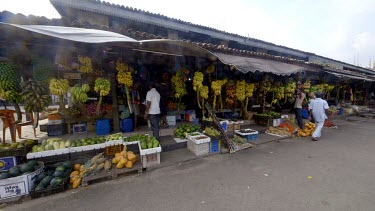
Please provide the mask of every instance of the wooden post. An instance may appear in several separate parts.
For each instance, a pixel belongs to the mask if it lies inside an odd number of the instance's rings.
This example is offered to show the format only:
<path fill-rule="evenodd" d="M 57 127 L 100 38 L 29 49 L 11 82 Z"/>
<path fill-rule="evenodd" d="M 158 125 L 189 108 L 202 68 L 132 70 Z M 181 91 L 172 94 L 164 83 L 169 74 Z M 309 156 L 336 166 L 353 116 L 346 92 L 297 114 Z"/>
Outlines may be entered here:
<path fill-rule="evenodd" d="M 111 84 L 111 89 L 112 105 L 112 109 L 113 115 L 112 113 L 113 118 L 114 132 L 119 132 L 120 130 L 119 112 L 118 108 L 117 93 L 117 87 L 116 76 L 115 74 L 111 74 L 110 76 Z"/>

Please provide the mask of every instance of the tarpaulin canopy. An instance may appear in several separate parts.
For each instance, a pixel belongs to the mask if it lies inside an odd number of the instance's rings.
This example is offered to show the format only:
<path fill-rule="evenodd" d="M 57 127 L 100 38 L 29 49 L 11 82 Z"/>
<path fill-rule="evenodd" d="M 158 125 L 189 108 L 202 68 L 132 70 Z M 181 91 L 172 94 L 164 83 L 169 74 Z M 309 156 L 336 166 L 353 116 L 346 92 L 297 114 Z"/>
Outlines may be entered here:
<path fill-rule="evenodd" d="M 333 75 L 340 78 L 345 78 L 343 77 L 347 78 L 359 80 L 370 81 L 375 81 L 374 79 L 372 79 L 364 77 L 349 75 L 350 74 L 337 73 L 329 71 L 325 71 L 325 72 Z"/>
<path fill-rule="evenodd" d="M 221 61 L 226 64 L 231 65 L 235 67 L 240 71 L 244 73 L 257 71 L 264 72 L 270 72 L 279 75 L 288 75 L 306 70 L 308 68 L 292 64 L 285 63 L 277 61 L 263 59 L 257 58 L 245 57 L 236 55 L 232 55 L 220 53 L 214 53 L 219 59 Z"/>
<path fill-rule="evenodd" d="M 161 39 L 153 40 L 144 40 L 138 41 L 129 37 L 116 33 L 107 31 L 91 29 L 69 27 L 57 26 L 35 25 L 21 25 L 4 23 L 0 22 L 0 26 L 7 27 L 14 27 L 44 35 L 61 39 L 84 43 L 103 44 L 111 46 L 116 46 L 130 48 L 137 51 L 142 51 L 152 53 L 173 55 L 180 56 L 190 56 L 207 58 L 213 61 L 219 60 L 225 64 L 232 66 L 244 73 L 257 71 L 273 73 L 279 75 L 288 75 L 302 71 L 307 70 L 307 68 L 302 66 L 266 59 L 246 57 L 221 53 L 213 53 L 201 47 L 188 42 L 176 40 Z"/>

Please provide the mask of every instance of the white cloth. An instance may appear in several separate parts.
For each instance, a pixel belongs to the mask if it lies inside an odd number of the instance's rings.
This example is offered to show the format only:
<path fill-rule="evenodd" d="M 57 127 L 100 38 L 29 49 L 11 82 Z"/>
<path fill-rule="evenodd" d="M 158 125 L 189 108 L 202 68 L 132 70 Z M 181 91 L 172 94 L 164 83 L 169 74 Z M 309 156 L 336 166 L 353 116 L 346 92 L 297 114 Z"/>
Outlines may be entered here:
<path fill-rule="evenodd" d="M 295 101 L 294 108 L 300 108 L 302 109 L 303 100 L 305 99 L 306 95 L 303 93 L 301 93 L 301 98 L 300 98 L 298 93 Z"/>
<path fill-rule="evenodd" d="M 309 111 L 312 110 L 312 104 L 315 99 L 310 99 L 309 102 L 308 107 Z"/>
<path fill-rule="evenodd" d="M 316 122 L 323 122 L 323 124 L 326 118 L 327 120 L 327 117 L 325 113 L 325 110 L 330 108 L 329 107 L 327 101 L 321 99 L 321 98 L 317 98 L 313 101 L 312 101 L 310 106 L 311 108 L 313 117 Z"/>
<path fill-rule="evenodd" d="M 160 114 L 160 94 L 155 90 L 157 89 L 153 88 L 151 90 L 147 92 L 146 99 L 146 101 L 150 101 L 151 103 L 151 105 L 149 109 L 148 114 Z"/>
<path fill-rule="evenodd" d="M 324 121 L 322 122 L 315 122 L 316 127 L 314 132 L 312 136 L 314 138 L 318 138 L 318 140 L 321 136 L 321 132 L 324 125 Z"/>

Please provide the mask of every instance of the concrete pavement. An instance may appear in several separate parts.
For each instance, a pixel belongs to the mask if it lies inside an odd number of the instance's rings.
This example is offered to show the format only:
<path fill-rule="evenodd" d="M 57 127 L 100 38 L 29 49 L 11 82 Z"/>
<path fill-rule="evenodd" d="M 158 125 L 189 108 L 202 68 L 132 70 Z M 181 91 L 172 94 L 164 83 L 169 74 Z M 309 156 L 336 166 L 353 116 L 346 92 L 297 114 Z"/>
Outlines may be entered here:
<path fill-rule="evenodd" d="M 312 142 L 309 138 L 299 139 L 290 139 L 259 145 L 255 148 L 238 152 L 234 154 L 215 155 L 159 169 L 139 175 L 101 183 L 51 196 L 24 202 L 24 203 L 5 208 L 5 210 L 289 210 L 374 210 L 375 206 L 375 152 L 375 121 L 362 118 L 354 118 L 349 121 L 338 121 L 339 129 L 325 129 L 323 139 L 318 142 Z"/>

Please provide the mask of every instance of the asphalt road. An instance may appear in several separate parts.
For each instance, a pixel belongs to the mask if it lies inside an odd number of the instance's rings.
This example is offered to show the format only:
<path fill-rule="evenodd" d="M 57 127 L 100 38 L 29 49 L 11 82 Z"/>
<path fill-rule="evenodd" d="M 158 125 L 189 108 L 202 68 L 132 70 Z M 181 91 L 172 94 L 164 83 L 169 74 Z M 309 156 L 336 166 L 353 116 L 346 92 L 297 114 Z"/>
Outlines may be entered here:
<path fill-rule="evenodd" d="M 318 142 L 313 142 L 308 139 L 293 139 L 260 145 L 254 149 L 246 150 L 233 154 L 216 155 L 160 169 L 137 176 L 121 178 L 117 180 L 101 183 L 55 195 L 25 202 L 14 206 L 5 208 L 5 210 L 151 210 L 284 210 L 292 211 L 311 210 L 375 210 L 375 129 L 375 120 L 360 120 L 362 121 L 343 122 L 338 129 L 326 129 L 322 140 Z"/>

